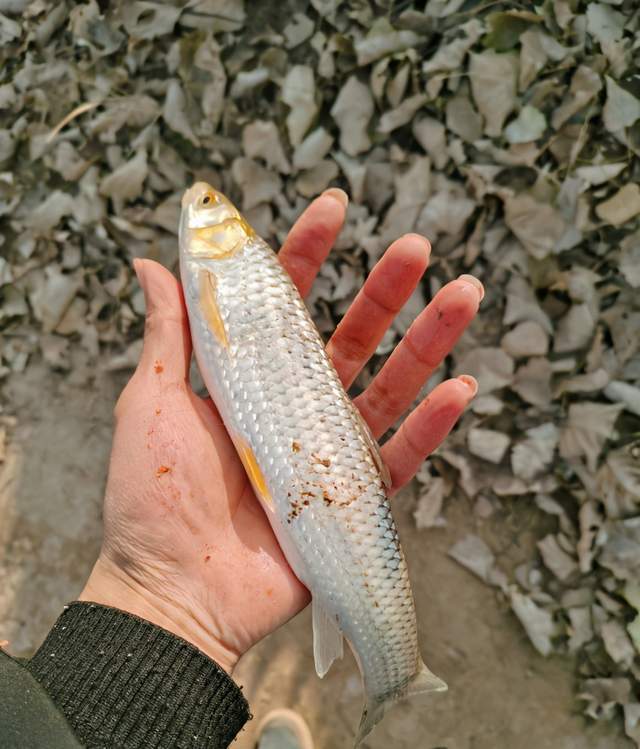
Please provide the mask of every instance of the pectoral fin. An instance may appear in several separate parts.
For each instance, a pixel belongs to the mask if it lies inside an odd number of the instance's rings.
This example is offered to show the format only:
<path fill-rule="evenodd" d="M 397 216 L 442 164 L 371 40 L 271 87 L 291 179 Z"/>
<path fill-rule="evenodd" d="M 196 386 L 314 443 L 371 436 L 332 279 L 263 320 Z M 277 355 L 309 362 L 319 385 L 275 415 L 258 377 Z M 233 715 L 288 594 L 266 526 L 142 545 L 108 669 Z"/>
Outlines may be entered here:
<path fill-rule="evenodd" d="M 226 330 L 224 324 L 217 302 L 217 296 L 216 279 L 214 274 L 204 269 L 199 272 L 198 280 L 199 282 L 199 297 L 200 307 L 210 330 L 218 340 L 221 346 L 228 349 L 228 340 Z"/>
<path fill-rule="evenodd" d="M 392 481 L 389 469 L 383 461 L 380 451 L 380 447 L 370 430 L 369 426 L 356 406 L 352 404 L 353 411 L 356 417 L 359 422 L 362 435 L 366 442 L 373 460 L 380 473 L 381 479 L 388 490 L 392 485 Z"/>
<path fill-rule="evenodd" d="M 313 635 L 314 656 L 316 672 L 321 679 L 328 671 L 334 660 L 343 656 L 343 636 L 335 620 L 318 599 L 314 597 L 312 601 Z"/>

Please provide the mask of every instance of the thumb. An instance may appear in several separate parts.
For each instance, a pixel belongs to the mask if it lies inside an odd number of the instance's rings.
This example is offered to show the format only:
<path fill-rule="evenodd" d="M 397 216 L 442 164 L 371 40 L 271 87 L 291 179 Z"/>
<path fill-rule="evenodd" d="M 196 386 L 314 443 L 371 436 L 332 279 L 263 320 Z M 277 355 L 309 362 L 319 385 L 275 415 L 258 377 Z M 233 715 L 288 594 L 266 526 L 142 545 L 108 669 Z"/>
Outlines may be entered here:
<path fill-rule="evenodd" d="M 165 268 L 155 261 L 135 259 L 133 265 L 145 298 L 146 314 L 143 349 L 137 372 L 143 375 L 161 376 L 163 383 L 185 381 L 188 377 L 192 349 L 186 308 L 180 282 Z"/>

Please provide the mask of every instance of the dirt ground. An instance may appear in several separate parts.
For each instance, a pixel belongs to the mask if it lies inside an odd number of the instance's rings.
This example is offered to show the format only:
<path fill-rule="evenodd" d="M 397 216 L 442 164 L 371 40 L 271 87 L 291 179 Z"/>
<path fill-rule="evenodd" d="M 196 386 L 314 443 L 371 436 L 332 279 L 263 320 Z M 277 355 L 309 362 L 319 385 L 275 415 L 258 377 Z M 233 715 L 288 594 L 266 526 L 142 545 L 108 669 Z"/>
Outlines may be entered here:
<path fill-rule="evenodd" d="M 515 618 L 491 590 L 446 555 L 450 545 L 470 531 L 505 549 L 502 565 L 517 563 L 518 550 L 526 547 L 529 530 L 527 504 L 515 505 L 510 516 L 481 521 L 461 503 L 449 503 L 446 528 L 418 532 L 411 516 L 413 498 L 410 490 L 396 499 L 395 512 L 411 571 L 417 602 L 422 650 L 429 666 L 449 683 L 449 692 L 396 707 L 364 746 L 369 748 L 482 749 L 625 749 L 633 744 L 621 736 L 620 727 L 589 725 L 580 715 L 573 689 L 574 663 L 554 657 L 545 660 L 535 652 Z M 97 553 L 100 541 L 100 507 L 110 443 L 112 407 L 123 380 L 121 375 L 102 374 L 90 389 L 73 386 L 34 364 L 22 376 L 11 379 L 7 390 L 19 419 L 9 445 L 7 459 L 0 469 L 0 639 L 9 639 L 12 654 L 26 655 L 36 647 L 65 603 L 78 593 Z M 258 646 L 243 660 L 236 675 L 250 701 L 255 717 L 236 742 L 237 749 L 251 749 L 257 722 L 272 706 L 298 707 L 310 723 L 318 749 L 350 747 L 361 709 L 360 683 L 352 656 L 337 664 L 322 682 L 313 673 L 310 614 L 307 610 L 287 626 Z"/>

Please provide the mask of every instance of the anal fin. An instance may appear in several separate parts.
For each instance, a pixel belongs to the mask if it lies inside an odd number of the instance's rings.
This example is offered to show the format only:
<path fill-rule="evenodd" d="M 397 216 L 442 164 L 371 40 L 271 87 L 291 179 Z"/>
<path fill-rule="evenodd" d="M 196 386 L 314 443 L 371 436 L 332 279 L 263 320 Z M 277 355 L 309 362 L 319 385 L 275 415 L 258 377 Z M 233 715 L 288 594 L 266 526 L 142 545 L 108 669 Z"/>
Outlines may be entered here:
<path fill-rule="evenodd" d="M 447 691 L 448 688 L 446 683 L 432 672 L 428 668 L 422 661 L 418 671 L 408 686 L 407 693 L 408 698 L 415 695 L 436 691 Z"/>
<path fill-rule="evenodd" d="M 334 660 L 343 656 L 343 636 L 335 620 L 319 600 L 315 596 L 312 601 L 313 635 L 314 658 L 317 675 L 321 678 L 327 673 Z"/>

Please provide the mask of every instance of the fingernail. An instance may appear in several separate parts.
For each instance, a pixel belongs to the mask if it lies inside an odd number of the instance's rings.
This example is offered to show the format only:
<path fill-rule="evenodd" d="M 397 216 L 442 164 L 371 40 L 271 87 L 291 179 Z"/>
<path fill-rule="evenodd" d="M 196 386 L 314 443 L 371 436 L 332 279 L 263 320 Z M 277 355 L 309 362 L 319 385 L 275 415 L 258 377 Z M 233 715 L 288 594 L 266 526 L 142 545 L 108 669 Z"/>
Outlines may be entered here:
<path fill-rule="evenodd" d="M 470 393 L 470 400 L 475 397 L 478 391 L 478 383 L 476 379 L 472 376 L 468 375 L 461 375 L 456 378 L 460 381 L 469 389 Z"/>
<path fill-rule="evenodd" d="M 484 297 L 485 293 L 483 284 L 475 277 L 469 274 L 462 274 L 457 279 L 463 281 L 472 285 L 477 289 L 480 296 L 480 302 Z"/>
<path fill-rule="evenodd" d="M 339 202 L 344 208 L 347 208 L 349 200 L 347 195 L 345 191 L 337 187 L 333 187 L 326 190 L 322 193 L 322 196 L 328 196 L 333 198 Z"/>

